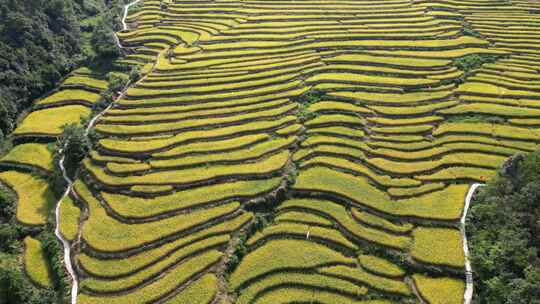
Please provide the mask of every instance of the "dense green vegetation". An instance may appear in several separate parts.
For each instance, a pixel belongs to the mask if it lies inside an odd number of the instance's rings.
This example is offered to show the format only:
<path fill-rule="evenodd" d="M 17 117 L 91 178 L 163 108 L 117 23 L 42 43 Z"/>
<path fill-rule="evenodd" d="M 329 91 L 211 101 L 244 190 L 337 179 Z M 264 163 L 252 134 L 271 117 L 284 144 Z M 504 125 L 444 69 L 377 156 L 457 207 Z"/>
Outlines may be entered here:
<path fill-rule="evenodd" d="M 470 238 L 472 266 L 476 276 L 475 280 L 476 303 L 505 304 L 529 304 L 540 303 L 540 259 L 539 255 L 540 243 L 540 152 L 534 152 L 525 156 L 518 154 L 504 164 L 498 176 L 482 189 L 474 199 L 467 225 Z"/>
<path fill-rule="evenodd" d="M 0 0 L 0 61 L 0 129 L 0 140 L 14 129 L 18 115 L 27 108 L 32 100 L 52 89 L 61 78 L 74 68 L 84 62 L 88 63 L 115 55 L 119 52 L 114 42 L 112 31 L 113 24 L 117 24 L 121 0 L 60 0 L 44 1 Z"/>
<path fill-rule="evenodd" d="M 57 261 L 59 250 L 57 242 L 52 242 L 55 238 L 51 231 L 52 226 L 43 231 L 39 237 L 46 241 L 42 243 L 46 251 L 49 261 L 52 257 L 52 262 L 55 278 L 55 285 L 54 289 L 48 288 L 38 288 L 30 281 L 28 276 L 24 272 L 23 266 L 19 257 L 22 253 L 24 249 L 21 241 L 26 235 L 39 233 L 41 229 L 25 227 L 17 222 L 15 218 L 15 195 L 5 187 L 0 184 L 0 303 L 19 304 L 17 303 L 40 304 L 59 303 L 61 298 L 65 295 L 65 276 L 61 261 Z"/>

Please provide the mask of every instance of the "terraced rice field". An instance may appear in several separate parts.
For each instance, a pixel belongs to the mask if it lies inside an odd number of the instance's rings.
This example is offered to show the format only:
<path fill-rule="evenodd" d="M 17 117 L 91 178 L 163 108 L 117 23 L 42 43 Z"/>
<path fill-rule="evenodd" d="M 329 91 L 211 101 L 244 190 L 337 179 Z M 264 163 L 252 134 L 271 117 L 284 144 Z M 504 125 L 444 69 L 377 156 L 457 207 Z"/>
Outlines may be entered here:
<path fill-rule="evenodd" d="M 540 4 L 531 0 L 444 0 L 220 1 L 144 1 L 142 10 L 129 16 L 130 29 L 119 33 L 122 43 L 133 51 L 119 63 L 141 66 L 148 76 L 127 91 L 124 97 L 98 121 L 95 130 L 102 138 L 86 160 L 71 196 L 61 203 L 61 232 L 72 241 L 74 264 L 81 286 L 78 303 L 402 303 L 406 301 L 430 303 L 462 303 L 465 286 L 464 257 L 458 223 L 470 183 L 486 181 L 509 155 L 523 151 L 533 151 L 540 141 L 540 35 Z M 86 115 L 103 84 L 85 73 L 67 78 L 62 91 L 41 100 L 13 135 L 21 141 L 58 134 L 60 125 Z M 50 157 L 26 158 L 17 156 L 44 148 L 26 143 L 0 162 L 50 170 Z M 491 55 L 492 61 L 469 72 L 459 68 L 463 57 Z M 36 194 L 40 186 L 29 177 L 7 171 L 0 176 L 5 183 L 25 179 Z M 260 215 L 270 215 L 274 223 L 249 234 Z M 246 250 L 235 269 L 230 269 L 230 259 L 240 246 Z M 30 224 L 44 220 L 39 212 L 25 213 L 19 215 Z M 62 112 L 48 125 L 34 123 Z"/>

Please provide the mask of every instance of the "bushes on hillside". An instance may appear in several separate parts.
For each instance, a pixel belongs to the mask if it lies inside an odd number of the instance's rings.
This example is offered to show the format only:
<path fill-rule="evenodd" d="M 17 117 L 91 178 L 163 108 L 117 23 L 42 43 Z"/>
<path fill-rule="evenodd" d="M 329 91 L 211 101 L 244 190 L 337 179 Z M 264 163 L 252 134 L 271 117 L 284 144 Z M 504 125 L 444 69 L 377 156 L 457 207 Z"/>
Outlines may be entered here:
<path fill-rule="evenodd" d="M 472 55 L 467 55 L 456 59 L 454 62 L 457 68 L 465 72 L 465 78 L 474 70 L 484 65 L 482 64 L 495 62 L 500 56 L 481 54 L 470 54 Z"/>
<path fill-rule="evenodd" d="M 100 55 L 106 54 L 113 56 L 119 53 L 112 32 L 113 24 L 118 24 L 118 17 L 123 0 L 31 0 L 0 0 L 0 60 L 0 130 L 4 135 L 9 133 L 14 129 L 17 116 L 29 106 L 32 100 L 52 89 L 61 78 L 84 61 L 96 58 L 92 53 L 83 51 L 83 45 L 89 44 L 88 39 L 96 43 L 94 47 Z M 87 34 L 81 31 L 92 32 Z"/>
<path fill-rule="evenodd" d="M 478 192 L 473 201 L 470 215 L 467 222 L 467 228 L 470 239 L 471 259 L 475 276 L 475 303 L 504 304 L 540 304 L 540 259 L 539 255 L 540 245 L 540 152 L 535 152 L 527 155 L 518 155 L 506 162 L 498 176 Z"/>
<path fill-rule="evenodd" d="M 120 49 L 117 44 L 112 26 L 114 18 L 112 15 L 106 15 L 101 18 L 98 21 L 92 32 L 91 39 L 92 47 L 94 51 L 97 58 L 104 59 L 112 59 L 118 57 L 120 54 Z"/>
<path fill-rule="evenodd" d="M 74 177 L 80 163 L 88 153 L 91 146 L 88 138 L 85 134 L 85 128 L 77 124 L 69 124 L 64 127 L 62 135 L 58 138 L 55 156 L 55 163 L 57 164 L 61 157 L 65 156 L 64 166 L 69 177 Z"/>

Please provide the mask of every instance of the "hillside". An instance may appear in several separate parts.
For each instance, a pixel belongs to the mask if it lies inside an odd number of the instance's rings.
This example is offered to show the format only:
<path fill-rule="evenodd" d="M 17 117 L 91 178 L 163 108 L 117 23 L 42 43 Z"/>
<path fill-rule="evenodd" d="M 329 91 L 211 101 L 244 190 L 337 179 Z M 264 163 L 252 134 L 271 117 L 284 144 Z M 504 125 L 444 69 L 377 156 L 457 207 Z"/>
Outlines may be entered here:
<path fill-rule="evenodd" d="M 30 1 L 12 0 L 1 0 L 0 5 L 0 61 L 0 116 L 0 143 L 8 133 L 12 131 L 16 126 L 18 115 L 29 107 L 33 99 L 37 98 L 53 88 L 64 76 L 82 63 L 91 61 L 95 53 L 90 46 L 90 40 L 96 38 L 94 32 L 105 24 L 111 30 L 113 21 L 110 16 L 102 17 L 109 14 L 113 15 L 121 1 L 87 0 L 58 0 L 50 1 L 34 0 Z"/>
<path fill-rule="evenodd" d="M 476 297 L 477 303 L 526 303 L 531 304 L 538 303 L 540 296 L 540 259 L 539 255 L 540 245 L 539 233 L 540 229 L 540 152 L 535 152 L 527 155 L 519 154 L 512 158 L 503 165 L 498 176 L 479 192 L 475 199 L 467 225 L 468 234 L 470 235 L 471 257 L 474 266 L 477 285 Z"/>
<path fill-rule="evenodd" d="M 44 290 L 57 290 L 60 301 L 83 304 L 148 303 L 239 304 L 244 303 L 418 303 L 441 304 L 469 303 L 475 276 L 465 271 L 466 257 L 461 220 L 471 184 L 489 181 L 509 156 L 536 151 L 540 140 L 540 59 L 539 46 L 540 4 L 534 0 L 383 0 L 221 1 L 143 0 L 130 9 L 123 30 L 116 33 L 125 55 L 114 60 L 105 72 L 86 65 L 71 72 L 51 94 L 38 98 L 9 138 L 16 146 L 0 160 L 0 179 L 12 195 L 10 221 L 33 231 L 18 236 L 19 253 L 29 278 Z M 48 244 L 56 226 L 61 241 L 54 250 Z M 69 174 L 63 178 L 60 163 L 67 164 Z M 67 244 L 67 256 L 60 250 Z"/>

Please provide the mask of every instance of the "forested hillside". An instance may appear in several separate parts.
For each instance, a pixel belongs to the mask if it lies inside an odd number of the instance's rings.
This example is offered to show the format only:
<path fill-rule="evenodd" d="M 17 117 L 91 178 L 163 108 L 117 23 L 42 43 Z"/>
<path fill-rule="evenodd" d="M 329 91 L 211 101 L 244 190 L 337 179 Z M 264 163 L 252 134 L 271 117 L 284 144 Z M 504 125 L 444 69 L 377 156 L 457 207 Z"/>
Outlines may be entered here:
<path fill-rule="evenodd" d="M 113 23 L 112 16 L 118 13 L 110 8 L 116 8 L 121 0 L 54 0 L 50 1 L 40 0 L 0 0 L 0 139 L 14 128 L 18 114 L 28 107 L 33 99 L 53 88 L 62 76 L 84 61 L 93 59 L 96 46 L 92 48 L 87 46 L 91 40 L 98 42 L 112 39 L 112 29 L 104 32 L 103 28 L 110 27 Z M 110 37 L 104 37 L 104 33 L 108 33 Z"/>
<path fill-rule="evenodd" d="M 473 268 L 477 278 L 476 303 L 488 304 L 540 304 L 540 259 L 539 255 L 540 245 L 540 152 L 535 152 L 527 155 L 519 154 L 508 160 L 503 167 L 499 175 L 495 178 L 475 197 L 468 222 Z"/>

